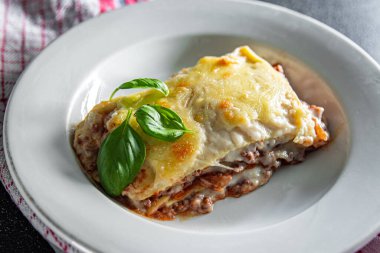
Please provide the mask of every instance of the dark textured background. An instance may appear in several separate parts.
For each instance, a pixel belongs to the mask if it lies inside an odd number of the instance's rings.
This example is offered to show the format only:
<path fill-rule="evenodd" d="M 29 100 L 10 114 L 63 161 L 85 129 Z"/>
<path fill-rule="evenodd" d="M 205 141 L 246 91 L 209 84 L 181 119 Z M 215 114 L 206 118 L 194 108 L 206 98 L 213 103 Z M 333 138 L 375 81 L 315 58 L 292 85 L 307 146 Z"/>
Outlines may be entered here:
<path fill-rule="evenodd" d="M 349 37 L 363 48 L 380 63 L 380 44 L 378 41 L 380 34 L 380 0 L 264 0 L 267 2 L 278 4 L 284 6 L 313 17 L 334 28 Z M 13 203 L 3 187 L 0 186 L 0 252 L 54 252 L 40 235 L 36 232 Z"/>

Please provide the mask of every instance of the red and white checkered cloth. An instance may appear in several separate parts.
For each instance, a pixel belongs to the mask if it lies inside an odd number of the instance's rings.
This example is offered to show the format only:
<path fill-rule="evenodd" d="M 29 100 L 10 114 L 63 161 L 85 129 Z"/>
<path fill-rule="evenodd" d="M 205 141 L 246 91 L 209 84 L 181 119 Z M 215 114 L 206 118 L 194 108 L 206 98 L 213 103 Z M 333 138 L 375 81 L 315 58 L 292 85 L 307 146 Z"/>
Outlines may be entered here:
<path fill-rule="evenodd" d="M 27 205 L 15 186 L 6 165 L 2 143 L 2 128 L 4 113 L 8 98 L 15 83 L 20 74 L 31 60 L 53 40 L 70 28 L 81 22 L 89 19 L 100 14 L 122 6 L 136 3 L 139 0 L 0 0 L 0 81 L 1 85 L 0 98 L 0 179 L 5 188 L 12 198 L 15 203 L 34 227 L 44 238 L 64 252 L 80 252 L 77 248 L 56 235 L 54 231 L 45 225 Z M 380 253 L 380 234 L 374 240 L 359 252 L 364 253 Z"/>

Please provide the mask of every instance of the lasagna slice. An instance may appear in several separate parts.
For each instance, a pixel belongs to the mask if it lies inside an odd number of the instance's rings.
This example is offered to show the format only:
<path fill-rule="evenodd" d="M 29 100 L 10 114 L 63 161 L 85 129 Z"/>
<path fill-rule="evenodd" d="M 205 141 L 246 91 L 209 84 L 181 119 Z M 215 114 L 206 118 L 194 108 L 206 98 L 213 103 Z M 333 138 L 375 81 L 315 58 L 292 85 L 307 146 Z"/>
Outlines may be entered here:
<path fill-rule="evenodd" d="M 202 57 L 194 67 L 183 69 L 166 81 L 170 91 L 169 96 L 162 98 L 157 90 L 149 90 L 102 102 L 94 107 L 76 128 L 73 145 L 84 170 L 95 182 L 99 182 L 96 161 L 100 145 L 107 135 L 125 120 L 129 108 L 136 108 L 144 104 L 156 104 L 172 109 L 182 118 L 185 125 L 193 133 L 187 133 L 174 142 L 164 142 L 144 134 L 134 119 L 130 123 L 146 143 L 146 159 L 139 173 L 133 182 L 125 188 L 121 196 L 115 198 L 129 208 L 146 216 L 163 220 L 173 219 L 178 215 L 192 216 L 211 212 L 216 201 L 229 197 L 239 197 L 254 190 L 267 183 L 273 173 L 280 165 L 297 163 L 303 160 L 306 152 L 313 150 L 327 143 L 329 134 L 322 120 L 323 108 L 305 103 L 298 98 L 282 71 L 281 66 L 273 66 L 245 46 L 238 48 L 231 53 L 220 57 Z"/>

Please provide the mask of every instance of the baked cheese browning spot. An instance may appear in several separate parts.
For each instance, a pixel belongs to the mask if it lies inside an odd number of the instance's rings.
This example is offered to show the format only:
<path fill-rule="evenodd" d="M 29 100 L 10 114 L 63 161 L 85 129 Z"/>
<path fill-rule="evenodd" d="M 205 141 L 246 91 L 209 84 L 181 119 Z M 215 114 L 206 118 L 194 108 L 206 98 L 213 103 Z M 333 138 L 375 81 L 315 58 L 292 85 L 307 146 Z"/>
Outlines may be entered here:
<path fill-rule="evenodd" d="M 324 142 L 328 141 L 329 136 L 328 134 L 318 122 L 317 118 L 313 117 L 313 120 L 315 124 L 315 127 L 314 127 L 317 137 Z"/>
<path fill-rule="evenodd" d="M 237 63 L 236 59 L 235 61 L 228 57 L 222 57 L 222 58 L 216 61 L 216 66 L 221 67 L 226 67 L 232 64 L 236 64 Z"/>
<path fill-rule="evenodd" d="M 223 112 L 224 119 L 229 123 L 233 125 L 236 125 L 243 124 L 246 122 L 244 117 L 240 114 L 238 109 L 236 108 L 232 108 L 234 107 L 232 102 L 228 99 L 224 99 L 219 103 L 218 108 L 222 110 Z"/>
<path fill-rule="evenodd" d="M 177 87 L 189 87 L 190 85 L 188 82 L 184 81 L 180 81 L 179 83 L 178 81 Z"/>
<path fill-rule="evenodd" d="M 186 141 L 183 142 L 179 141 L 179 142 L 172 144 L 172 150 L 173 154 L 179 161 L 183 161 L 185 160 L 187 156 L 192 155 L 194 152 L 194 146 L 190 143 Z"/>
<path fill-rule="evenodd" d="M 242 124 L 246 122 L 244 117 L 239 114 L 239 113 L 232 110 L 227 110 L 223 113 L 225 120 L 231 124 L 236 125 Z"/>
<path fill-rule="evenodd" d="M 232 107 L 233 105 L 229 100 L 226 99 L 222 100 L 219 104 L 219 108 L 222 109 L 227 109 Z"/>

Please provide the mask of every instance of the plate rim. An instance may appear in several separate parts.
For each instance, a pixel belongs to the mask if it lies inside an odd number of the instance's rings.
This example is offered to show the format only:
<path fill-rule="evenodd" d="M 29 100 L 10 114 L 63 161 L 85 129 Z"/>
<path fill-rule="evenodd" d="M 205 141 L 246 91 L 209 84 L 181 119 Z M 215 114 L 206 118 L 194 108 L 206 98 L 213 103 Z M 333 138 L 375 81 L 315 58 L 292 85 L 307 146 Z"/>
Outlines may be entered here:
<path fill-rule="evenodd" d="M 63 39 L 63 38 L 71 36 L 72 32 L 82 26 L 88 26 L 96 20 L 105 19 L 110 16 L 120 12 L 128 11 L 129 8 L 139 8 L 138 6 L 152 3 L 150 2 L 143 2 L 136 5 L 130 6 L 102 14 L 75 26 L 71 28 L 51 43 L 38 55 L 28 65 L 19 77 L 16 82 L 9 97 L 4 116 L 3 131 L 3 142 L 5 159 L 11 176 L 17 189 L 29 207 L 43 223 L 51 229 L 61 238 L 67 242 L 77 250 L 84 252 L 101 252 L 85 242 L 74 236 L 68 231 L 67 231 L 58 224 L 44 212 L 42 207 L 38 206 L 30 195 L 20 179 L 16 168 L 13 161 L 12 155 L 9 149 L 8 130 L 9 109 L 12 103 L 14 95 L 19 86 L 23 77 L 27 74 L 30 67 L 35 64 L 35 60 L 39 58 Z M 219 2 L 231 2 L 249 4 L 271 9 L 277 12 L 280 12 L 286 15 L 290 15 L 319 27 L 348 44 L 351 48 L 359 53 L 375 67 L 376 67 L 378 72 L 380 72 L 380 64 L 362 48 L 345 35 L 320 21 L 306 15 L 282 6 L 270 3 L 260 1 L 238 0 L 223 0 Z M 346 250 L 356 250 L 368 243 L 372 238 L 378 234 L 379 226 L 375 229 L 356 242 L 351 244 Z M 159 1 L 151 1 L 154 2 L 165 2 L 165 0 L 161 0 Z M 196 0 L 197 2 L 201 2 L 203 0 Z"/>

